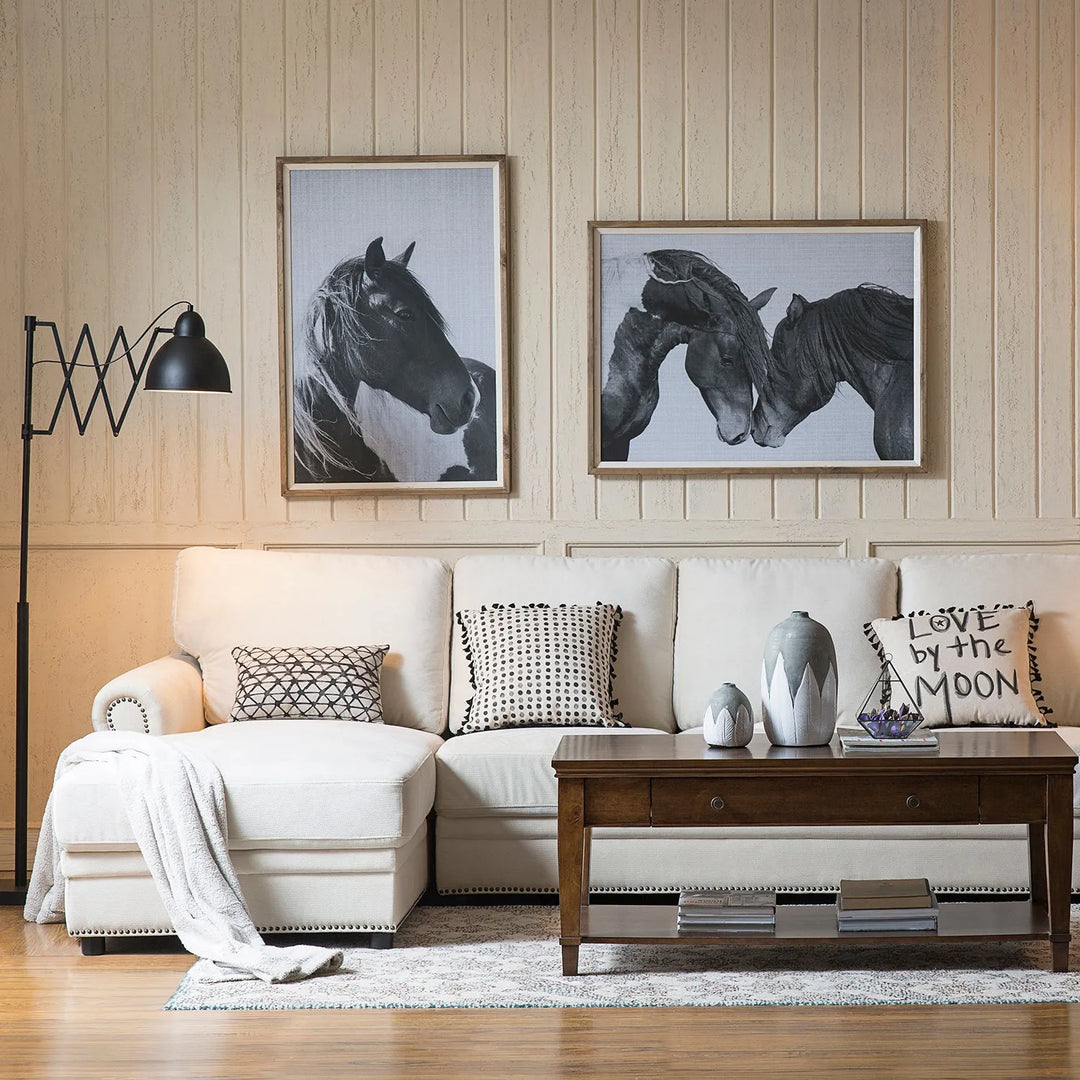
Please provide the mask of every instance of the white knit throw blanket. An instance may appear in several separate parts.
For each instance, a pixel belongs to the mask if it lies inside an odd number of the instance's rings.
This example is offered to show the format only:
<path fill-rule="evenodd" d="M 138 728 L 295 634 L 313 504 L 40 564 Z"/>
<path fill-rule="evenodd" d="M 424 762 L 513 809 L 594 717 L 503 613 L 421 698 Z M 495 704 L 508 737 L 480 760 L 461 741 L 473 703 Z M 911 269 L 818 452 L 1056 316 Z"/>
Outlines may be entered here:
<path fill-rule="evenodd" d="M 269 982 L 289 982 L 337 970 L 342 962 L 342 952 L 308 945 L 278 947 L 267 945 L 251 921 L 228 850 L 224 785 L 218 768 L 205 757 L 178 749 L 170 740 L 141 733 L 96 731 L 67 746 L 59 758 L 53 783 L 74 766 L 87 761 L 109 761 L 117 771 L 121 793 L 134 835 L 174 927 L 185 949 L 202 958 L 192 968 L 191 977 L 205 981 L 225 981 L 257 978 Z M 50 794 L 43 821 L 24 912 L 27 921 L 42 923 L 64 921 L 64 881 L 52 818 L 52 798 Z"/>

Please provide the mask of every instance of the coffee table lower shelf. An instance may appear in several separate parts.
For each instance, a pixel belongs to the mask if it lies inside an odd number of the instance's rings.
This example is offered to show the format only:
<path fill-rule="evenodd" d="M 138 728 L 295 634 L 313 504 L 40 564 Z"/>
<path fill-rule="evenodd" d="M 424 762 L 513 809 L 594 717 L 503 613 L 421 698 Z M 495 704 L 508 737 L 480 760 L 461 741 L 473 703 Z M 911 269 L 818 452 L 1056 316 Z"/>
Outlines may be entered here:
<path fill-rule="evenodd" d="M 675 943 L 696 944 L 766 944 L 789 940 L 854 943 L 892 941 L 911 943 L 918 942 L 980 940 L 1049 940 L 1049 920 L 1046 911 L 1027 901 L 988 901 L 971 903 L 942 903 L 939 908 L 938 928 L 934 931 L 891 931 L 885 932 L 841 931 L 836 926 L 836 911 L 833 905 L 781 905 L 776 908 L 776 931 L 723 933 L 678 932 L 676 907 L 665 905 L 609 904 L 582 906 L 580 943 L 643 944 Z"/>

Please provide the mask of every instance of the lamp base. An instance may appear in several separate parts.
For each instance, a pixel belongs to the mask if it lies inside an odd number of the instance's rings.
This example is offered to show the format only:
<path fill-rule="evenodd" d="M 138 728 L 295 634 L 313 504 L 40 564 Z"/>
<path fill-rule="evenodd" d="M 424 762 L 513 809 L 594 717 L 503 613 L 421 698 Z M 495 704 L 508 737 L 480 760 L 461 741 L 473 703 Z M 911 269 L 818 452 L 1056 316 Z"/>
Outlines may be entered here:
<path fill-rule="evenodd" d="M 0 878 L 0 906 L 24 906 L 28 889 L 25 885 L 17 886 L 13 877 Z"/>

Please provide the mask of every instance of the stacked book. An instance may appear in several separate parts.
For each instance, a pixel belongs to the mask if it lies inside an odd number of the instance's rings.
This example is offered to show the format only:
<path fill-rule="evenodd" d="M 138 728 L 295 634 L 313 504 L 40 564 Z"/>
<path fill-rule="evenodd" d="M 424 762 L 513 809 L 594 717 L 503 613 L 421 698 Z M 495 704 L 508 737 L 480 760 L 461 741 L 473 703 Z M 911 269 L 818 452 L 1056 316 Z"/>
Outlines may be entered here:
<path fill-rule="evenodd" d="M 922 735 L 912 735 L 905 738 L 876 738 L 869 735 L 841 734 L 840 741 L 844 755 L 867 753 L 894 753 L 901 754 L 915 752 L 936 752 L 939 748 L 939 741 L 936 735 L 932 732 Z"/>
<path fill-rule="evenodd" d="M 906 931 L 937 930 L 938 904 L 926 878 L 920 879 L 889 879 L 841 880 L 837 901 L 838 926 L 841 931 Z"/>
<path fill-rule="evenodd" d="M 776 894 L 774 890 L 693 890 L 680 893 L 677 928 L 680 933 L 726 934 L 733 932 L 774 932 L 775 926 Z"/>

